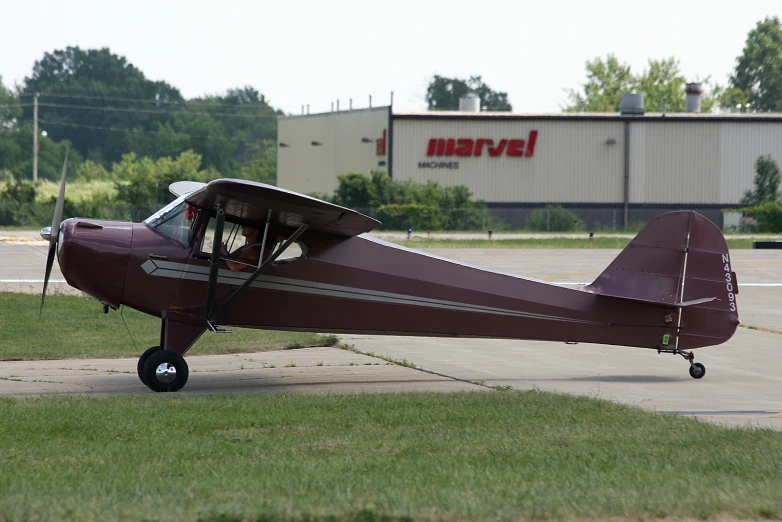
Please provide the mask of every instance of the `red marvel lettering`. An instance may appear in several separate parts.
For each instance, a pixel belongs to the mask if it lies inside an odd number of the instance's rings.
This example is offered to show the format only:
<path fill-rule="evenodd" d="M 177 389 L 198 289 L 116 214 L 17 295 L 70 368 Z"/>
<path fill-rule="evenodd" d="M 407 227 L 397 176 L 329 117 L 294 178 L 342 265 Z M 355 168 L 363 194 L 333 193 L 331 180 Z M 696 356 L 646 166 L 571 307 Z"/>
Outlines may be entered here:
<path fill-rule="evenodd" d="M 494 140 L 489 139 L 477 139 L 474 152 L 474 156 L 482 156 L 482 152 L 484 144 L 492 145 L 493 141 Z"/>
<path fill-rule="evenodd" d="M 507 139 L 502 139 L 496 147 L 490 146 L 488 147 L 489 155 L 495 157 L 501 156 L 504 151 L 508 141 Z"/>
<path fill-rule="evenodd" d="M 534 150 L 538 132 L 537 130 L 532 130 L 529 135 L 527 151 L 526 152 L 526 157 L 532 157 L 534 153 Z"/>
<path fill-rule="evenodd" d="M 445 149 L 445 140 L 443 139 L 438 139 L 436 150 L 436 155 L 441 157 L 444 153 Z"/>
<path fill-rule="evenodd" d="M 484 148 L 488 149 L 489 157 L 500 157 L 504 154 L 510 157 L 533 157 L 538 134 L 538 130 L 531 130 L 527 139 L 501 139 L 495 146 L 495 140 L 486 138 L 473 139 L 469 138 L 431 138 L 428 143 L 427 150 L 427 156 L 434 156 L 482 157 Z"/>
<path fill-rule="evenodd" d="M 524 150 L 525 140 L 515 139 L 511 139 L 508 144 L 507 155 L 511 157 L 520 157 L 524 155 Z"/>
<path fill-rule="evenodd" d="M 471 156 L 473 152 L 473 145 L 474 143 L 472 139 L 457 139 L 457 146 L 454 151 L 455 156 Z"/>
<path fill-rule="evenodd" d="M 438 140 L 433 138 L 429 140 L 429 143 L 427 151 L 427 156 L 433 156 L 435 153 L 436 147 Z"/>
<path fill-rule="evenodd" d="M 454 152 L 455 144 L 455 140 L 451 138 L 448 138 L 446 144 L 445 156 L 453 156 Z"/>

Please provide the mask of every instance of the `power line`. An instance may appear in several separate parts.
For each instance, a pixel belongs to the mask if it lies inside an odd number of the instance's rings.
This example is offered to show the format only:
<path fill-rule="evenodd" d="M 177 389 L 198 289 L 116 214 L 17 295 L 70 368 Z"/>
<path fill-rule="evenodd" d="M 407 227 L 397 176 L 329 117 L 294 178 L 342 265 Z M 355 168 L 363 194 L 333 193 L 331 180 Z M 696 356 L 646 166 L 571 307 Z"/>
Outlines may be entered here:
<path fill-rule="evenodd" d="M 89 125 L 50 121 L 38 118 L 39 123 L 49 125 L 55 125 L 71 127 L 84 128 L 96 130 L 118 132 L 123 132 L 127 134 L 139 134 L 156 135 L 158 131 L 147 131 L 139 129 L 133 129 L 114 127 L 97 126 Z M 229 141 L 234 141 L 248 143 L 256 143 L 277 142 L 272 139 L 254 140 L 247 140 L 240 138 L 236 138 L 213 136 L 203 136 L 181 133 L 174 131 L 176 136 L 200 139 L 209 139 Z"/>
<path fill-rule="evenodd" d="M 133 108 L 103 107 L 97 107 L 77 105 L 49 103 L 38 103 L 39 107 L 62 108 L 68 109 L 125 112 L 160 114 L 189 115 L 197 115 L 244 118 L 249 119 L 278 119 L 278 116 L 267 116 L 247 114 L 215 113 L 207 112 L 185 111 L 175 111 L 157 110 Z"/>
<path fill-rule="evenodd" d="M 273 110 L 269 105 L 263 106 L 247 104 L 234 104 L 212 103 L 205 100 L 201 101 L 197 99 L 181 101 L 153 100 L 138 98 L 110 97 L 81 95 L 48 93 L 38 93 L 39 97 L 69 98 L 73 99 L 94 100 L 116 101 L 162 105 L 181 105 L 198 104 L 202 103 L 205 105 L 213 107 L 230 107 L 237 108 L 260 109 L 266 108 Z M 21 94 L 18 96 L 30 97 L 35 96 L 34 94 Z"/>

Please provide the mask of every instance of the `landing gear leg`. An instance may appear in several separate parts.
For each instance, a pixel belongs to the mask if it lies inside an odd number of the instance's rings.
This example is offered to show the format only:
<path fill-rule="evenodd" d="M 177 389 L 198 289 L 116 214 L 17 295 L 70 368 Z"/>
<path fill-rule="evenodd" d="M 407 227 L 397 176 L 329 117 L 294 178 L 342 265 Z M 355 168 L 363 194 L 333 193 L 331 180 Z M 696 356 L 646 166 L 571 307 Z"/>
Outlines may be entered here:
<path fill-rule="evenodd" d="M 658 354 L 664 352 L 682 356 L 682 357 L 690 363 L 689 372 L 690 376 L 695 379 L 700 379 L 704 377 L 706 372 L 705 366 L 703 364 L 694 362 L 694 355 L 692 351 L 686 351 L 675 349 L 671 350 L 658 350 Z"/>

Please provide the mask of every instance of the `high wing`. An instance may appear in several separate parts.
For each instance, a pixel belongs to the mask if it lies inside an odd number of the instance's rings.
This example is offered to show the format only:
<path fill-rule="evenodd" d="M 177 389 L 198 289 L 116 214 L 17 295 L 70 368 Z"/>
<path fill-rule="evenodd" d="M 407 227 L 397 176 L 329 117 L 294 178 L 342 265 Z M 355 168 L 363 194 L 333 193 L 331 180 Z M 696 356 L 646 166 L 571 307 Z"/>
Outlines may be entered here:
<path fill-rule="evenodd" d="M 206 183 L 191 181 L 178 181 L 169 185 L 169 191 L 177 197 L 188 194 L 202 188 L 206 186 Z"/>
<path fill-rule="evenodd" d="M 265 222 L 271 211 L 271 224 L 294 228 L 307 224 L 310 231 L 350 237 L 371 231 L 380 225 L 379 221 L 350 209 L 276 187 L 252 181 L 232 179 L 218 179 L 188 195 L 185 200 L 193 206 L 209 209 L 211 214 L 216 214 L 219 207 L 224 209 L 226 219 L 239 222 L 258 225 Z"/>

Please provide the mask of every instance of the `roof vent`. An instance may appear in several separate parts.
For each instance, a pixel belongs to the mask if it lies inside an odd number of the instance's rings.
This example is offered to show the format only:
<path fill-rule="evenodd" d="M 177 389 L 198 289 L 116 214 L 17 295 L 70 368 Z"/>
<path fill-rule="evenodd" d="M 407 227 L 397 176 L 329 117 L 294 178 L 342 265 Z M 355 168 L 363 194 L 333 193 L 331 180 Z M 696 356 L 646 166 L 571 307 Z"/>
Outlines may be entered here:
<path fill-rule="evenodd" d="M 644 104 L 644 93 L 622 93 L 620 114 L 627 115 L 642 115 L 645 113 Z"/>
<path fill-rule="evenodd" d="M 459 99 L 459 112 L 480 112 L 480 99 L 475 96 L 470 96 Z"/>
<path fill-rule="evenodd" d="M 686 102 L 685 111 L 692 113 L 701 113 L 701 97 L 703 90 L 701 83 L 688 83 L 685 90 L 686 94 Z"/>

